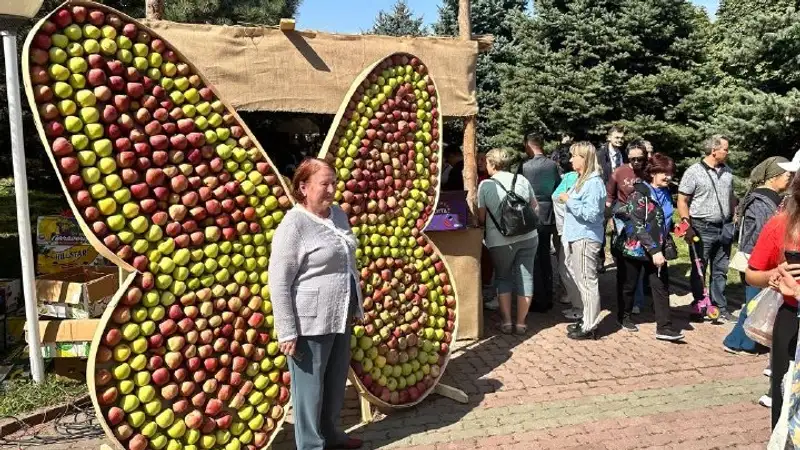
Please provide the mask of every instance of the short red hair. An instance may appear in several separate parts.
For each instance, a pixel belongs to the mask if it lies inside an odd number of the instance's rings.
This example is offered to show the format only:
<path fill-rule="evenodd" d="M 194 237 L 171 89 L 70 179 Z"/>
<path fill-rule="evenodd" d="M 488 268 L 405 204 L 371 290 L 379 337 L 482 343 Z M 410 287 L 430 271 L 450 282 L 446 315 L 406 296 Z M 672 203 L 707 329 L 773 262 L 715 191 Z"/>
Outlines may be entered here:
<path fill-rule="evenodd" d="M 660 153 L 654 153 L 649 159 L 644 171 L 645 173 L 645 178 L 648 182 L 652 181 L 654 175 L 658 173 L 663 173 L 672 176 L 674 175 L 676 167 L 672 158 Z"/>
<path fill-rule="evenodd" d="M 315 173 L 324 168 L 328 168 L 335 174 L 336 172 L 333 166 L 323 159 L 317 158 L 305 158 L 297 168 L 292 179 L 293 196 L 298 202 L 303 203 L 306 198 L 299 188 L 301 183 L 307 182 Z"/>

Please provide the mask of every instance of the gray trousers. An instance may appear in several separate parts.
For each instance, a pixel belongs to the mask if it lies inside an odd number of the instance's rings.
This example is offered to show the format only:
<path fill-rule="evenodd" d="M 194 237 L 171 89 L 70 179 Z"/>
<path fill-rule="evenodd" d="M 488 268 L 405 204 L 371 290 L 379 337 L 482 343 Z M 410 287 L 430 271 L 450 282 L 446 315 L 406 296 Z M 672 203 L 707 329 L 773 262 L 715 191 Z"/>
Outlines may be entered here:
<path fill-rule="evenodd" d="M 350 359 L 350 326 L 344 334 L 330 334 L 318 336 L 301 336 L 297 338 L 296 355 L 289 358 L 289 368 L 291 375 L 291 392 L 293 409 L 295 442 L 297 450 L 322 450 L 327 446 L 333 446 L 344 443 L 347 439 L 347 435 L 339 429 L 341 410 L 344 402 L 345 388 Z"/>
<path fill-rule="evenodd" d="M 577 289 L 583 313 L 583 325 L 582 330 L 586 332 L 594 330 L 600 322 L 601 306 L 597 273 L 599 259 L 598 255 L 602 247 L 600 243 L 586 239 L 582 239 L 567 244 L 569 253 L 567 269 Z M 573 304 L 577 306 L 577 302 L 573 299 Z"/>

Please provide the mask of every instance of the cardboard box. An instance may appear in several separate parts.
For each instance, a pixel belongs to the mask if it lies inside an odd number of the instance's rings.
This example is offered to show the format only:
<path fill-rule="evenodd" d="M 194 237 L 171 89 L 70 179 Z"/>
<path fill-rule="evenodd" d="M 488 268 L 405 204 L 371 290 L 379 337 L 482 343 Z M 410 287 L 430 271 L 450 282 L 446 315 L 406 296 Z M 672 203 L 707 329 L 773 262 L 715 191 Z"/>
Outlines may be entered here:
<path fill-rule="evenodd" d="M 117 268 L 109 267 L 81 267 L 36 278 L 36 290 L 39 314 L 57 318 L 84 319 L 100 317 L 113 296 L 119 288 L 118 273 Z"/>
<path fill-rule="evenodd" d="M 37 233 L 36 237 L 37 249 L 37 274 L 50 274 L 76 267 L 81 267 L 89 265 L 103 265 L 105 261 L 89 243 L 76 219 L 72 217 L 56 216 L 40 216 L 37 221 Z"/>
<path fill-rule="evenodd" d="M 0 305 L 0 313 L 4 313 L 10 315 L 15 314 L 23 309 L 22 297 L 21 280 L 19 279 L 0 278 L 0 292 L 4 292 L 5 305 Z"/>
<path fill-rule="evenodd" d="M 89 266 L 96 266 L 103 265 L 104 259 L 92 246 L 88 244 L 63 246 L 65 245 L 48 245 L 39 244 L 37 247 L 37 253 L 36 268 L 37 274 L 53 274 L 74 268 Z"/>
<path fill-rule="evenodd" d="M 43 358 L 81 358 L 88 357 L 91 341 L 100 321 L 96 319 L 86 320 L 40 320 L 38 324 L 40 334 L 42 354 Z M 27 323 L 25 329 L 25 336 L 27 342 Z"/>
<path fill-rule="evenodd" d="M 467 225 L 467 220 L 468 208 L 466 200 L 466 191 L 449 191 L 440 193 L 437 205 L 431 221 L 425 229 L 425 231 L 448 231 L 465 229 Z"/>
<path fill-rule="evenodd" d="M 74 245 L 89 244 L 88 240 L 85 236 L 77 221 L 74 217 L 56 216 L 40 216 L 37 220 L 37 231 L 36 240 L 37 244 L 48 245 L 53 245 L 70 246 Z"/>

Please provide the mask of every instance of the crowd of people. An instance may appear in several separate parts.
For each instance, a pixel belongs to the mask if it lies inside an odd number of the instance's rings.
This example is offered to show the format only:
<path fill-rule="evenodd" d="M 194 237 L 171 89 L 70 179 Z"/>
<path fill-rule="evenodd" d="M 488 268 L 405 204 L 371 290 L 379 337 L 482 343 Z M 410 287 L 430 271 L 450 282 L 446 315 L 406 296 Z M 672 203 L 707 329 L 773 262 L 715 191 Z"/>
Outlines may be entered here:
<path fill-rule="evenodd" d="M 775 317 L 770 352 L 770 391 L 760 401 L 772 409 L 772 427 L 778 423 L 782 406 L 781 382 L 795 356 L 797 343 L 800 264 L 800 177 L 794 175 L 800 168 L 800 152 L 790 161 L 782 157 L 767 158 L 752 170 L 749 190 L 739 201 L 734 193 L 732 172 L 727 163 L 728 139 L 714 135 L 705 142 L 705 157 L 682 173 L 675 207 L 671 188 L 676 166 L 673 160 L 643 140 L 635 140 L 623 148 L 624 131 L 616 126 L 609 131 L 607 142 L 597 148 L 589 142 L 565 143 L 549 157 L 544 154 L 542 138 L 534 134 L 526 137 L 525 146 L 528 158 L 520 164 L 512 150 L 494 149 L 479 159 L 478 220 L 485 227 L 482 280 L 496 292 L 493 301 L 501 319 L 500 333 L 525 335 L 528 311 L 541 312 L 551 310 L 557 301 L 567 306 L 562 315 L 572 322 L 566 329 L 569 340 L 597 340 L 601 309 L 598 275 L 606 269 L 606 247 L 610 250 L 616 269 L 616 319 L 621 331 L 639 332 L 636 317 L 648 296 L 652 299 L 656 325 L 655 339 L 670 341 L 684 340 L 683 330 L 673 324 L 669 298 L 670 284 L 669 261 L 679 258 L 674 238 L 685 239 L 697 264 L 692 265 L 691 282 L 694 310 L 702 319 L 706 297 L 719 309 L 718 322 L 736 322 L 722 344 L 731 353 L 763 351 L 743 330 L 749 304 L 745 304 L 737 319 L 730 310 L 725 293 L 733 243 L 739 236 L 733 265 L 744 274 L 747 302 L 755 301 L 762 289 L 775 289 L 784 299 Z M 280 350 L 289 357 L 297 449 L 360 448 L 363 442 L 341 432 L 339 420 L 348 368 L 350 326 L 364 314 L 355 255 L 357 243 L 345 213 L 334 202 L 336 172 L 325 160 L 309 158 L 299 164 L 292 181 L 292 194 L 298 202 L 276 229 L 269 266 L 269 283 Z M 460 152 L 447 152 L 449 188 L 458 189 L 464 167 Z M 705 288 L 705 272 L 710 272 L 709 288 Z M 516 316 L 511 299 L 516 295 Z"/>
<path fill-rule="evenodd" d="M 598 275 L 606 270 L 607 247 L 616 268 L 616 321 L 620 331 L 639 332 L 636 318 L 650 297 L 655 315 L 657 340 L 678 341 L 685 339 L 684 332 L 673 324 L 669 298 L 670 286 L 669 261 L 679 258 L 675 239 L 684 239 L 689 247 L 691 263 L 692 320 L 703 320 L 715 306 L 714 322 L 735 324 L 722 344 L 726 352 L 734 353 L 767 351 L 747 336 L 743 326 L 752 303 L 763 289 L 770 288 L 784 293 L 784 301 L 775 319 L 769 366 L 764 373 L 771 377 L 770 390 L 759 402 L 772 409 L 772 425 L 777 424 L 782 405 L 781 384 L 797 349 L 800 264 L 787 264 L 785 252 L 800 249 L 800 177 L 793 176 L 800 168 L 800 151 L 791 161 L 783 157 L 769 157 L 751 170 L 748 190 L 739 200 L 734 191 L 734 175 L 727 161 L 730 141 L 721 135 L 710 136 L 704 143 L 705 157 L 685 170 L 677 184 L 672 182 L 677 170 L 673 159 L 655 151 L 648 141 L 636 139 L 623 148 L 624 129 L 612 126 L 605 142 L 597 148 L 589 142 L 572 143 L 567 139 L 549 156 L 544 154 L 542 137 L 533 134 L 526 137 L 525 148 L 528 158 L 517 166 L 513 153 L 499 148 L 489 151 L 478 191 L 479 222 L 485 226 L 483 276 L 486 309 L 499 309 L 502 333 L 525 333 L 527 312 L 547 312 L 558 301 L 569 306 L 562 313 L 569 322 L 567 338 L 579 340 L 596 340 L 600 309 Z M 528 200 L 538 219 L 536 229 L 523 235 L 506 235 L 495 220 L 486 220 L 487 214 L 500 214 L 508 191 Z M 725 293 L 730 266 L 740 270 L 745 287 L 745 302 L 738 317 L 734 316 Z M 517 296 L 516 316 L 512 324 L 511 299 L 514 292 Z M 677 201 L 673 203 L 673 189 L 677 185 Z"/>

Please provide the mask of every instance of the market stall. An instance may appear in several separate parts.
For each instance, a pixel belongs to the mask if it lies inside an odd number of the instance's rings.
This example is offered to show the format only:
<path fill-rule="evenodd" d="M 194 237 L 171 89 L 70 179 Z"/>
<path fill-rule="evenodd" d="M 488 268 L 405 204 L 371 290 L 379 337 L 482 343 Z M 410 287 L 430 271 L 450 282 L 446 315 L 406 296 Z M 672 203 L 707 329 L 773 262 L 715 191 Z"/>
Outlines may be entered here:
<path fill-rule="evenodd" d="M 475 95 L 475 69 L 478 53 L 492 43 L 488 36 L 470 40 L 442 37 L 402 38 L 373 35 L 344 35 L 312 31 L 283 31 L 277 28 L 257 27 L 234 27 L 177 23 L 164 21 L 144 22 L 183 51 L 238 111 L 281 111 L 332 115 L 336 113 L 342 97 L 363 68 L 390 52 L 407 52 L 416 55 L 427 64 L 435 75 L 445 118 L 474 118 L 478 107 Z M 470 228 L 465 209 L 460 209 L 461 221 L 469 227 L 458 231 L 447 231 L 441 226 L 428 234 L 443 252 L 448 263 L 453 267 L 456 286 L 459 292 L 459 339 L 480 339 L 483 331 L 480 267 L 481 229 Z M 461 198 L 468 198 L 475 189 L 475 176 L 470 175 L 469 167 L 475 168 L 475 151 L 465 153 L 464 187 L 469 192 Z M 465 147 L 474 146 L 465 135 Z M 267 152 L 273 150 L 266 141 Z M 203 41 L 202 47 L 194 44 L 199 41 Z"/>

